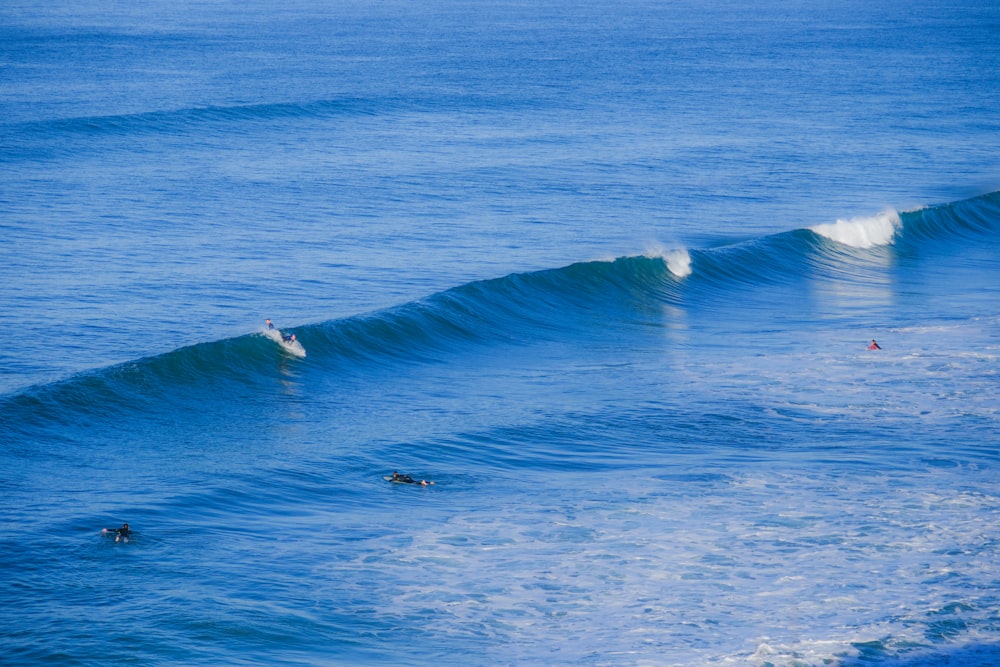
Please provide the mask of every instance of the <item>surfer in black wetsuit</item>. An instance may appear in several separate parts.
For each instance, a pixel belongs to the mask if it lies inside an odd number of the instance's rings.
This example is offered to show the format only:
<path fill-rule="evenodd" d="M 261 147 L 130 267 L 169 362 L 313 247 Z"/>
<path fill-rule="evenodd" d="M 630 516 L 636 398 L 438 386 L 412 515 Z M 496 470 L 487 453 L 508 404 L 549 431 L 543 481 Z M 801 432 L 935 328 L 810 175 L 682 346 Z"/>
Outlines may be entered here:
<path fill-rule="evenodd" d="M 266 319 L 266 323 L 268 331 L 269 330 L 274 330 L 275 328 L 271 320 L 270 319 Z"/>
<path fill-rule="evenodd" d="M 296 337 L 294 333 L 289 335 L 282 334 L 282 340 L 287 343 L 292 343 L 296 341 Z"/>
<path fill-rule="evenodd" d="M 109 533 L 113 532 L 116 534 L 115 541 L 128 541 L 131 533 L 128 523 L 123 523 L 122 528 L 112 529 L 108 529 L 106 528 L 101 531 L 104 533 Z"/>
<path fill-rule="evenodd" d="M 395 471 L 392 474 L 391 481 L 396 483 L 417 484 L 424 486 L 434 484 L 434 481 L 429 482 L 425 480 L 417 481 L 409 475 L 401 475 Z"/>

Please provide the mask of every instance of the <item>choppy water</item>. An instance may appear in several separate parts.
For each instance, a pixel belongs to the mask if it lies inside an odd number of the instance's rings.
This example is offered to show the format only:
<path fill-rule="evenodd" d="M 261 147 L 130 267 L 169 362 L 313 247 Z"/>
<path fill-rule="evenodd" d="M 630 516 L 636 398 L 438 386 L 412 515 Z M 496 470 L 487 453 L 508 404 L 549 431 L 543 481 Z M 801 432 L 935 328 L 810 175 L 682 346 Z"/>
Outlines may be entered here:
<path fill-rule="evenodd" d="M 0 355 L 0 634 L 5 664 L 318 664 L 992 665 L 1000 661 L 998 361 L 1000 344 L 1000 7 L 979 3 L 712 3 L 396 3 L 90 4 L 13 2 L 0 7 L 0 307 L 6 319 Z M 262 334 L 265 317 L 299 338 L 308 355 L 297 359 Z M 428 487 L 389 484 L 382 479 L 394 469 L 436 482 Z M 99 534 L 127 520 L 136 532 L 127 544 Z"/>

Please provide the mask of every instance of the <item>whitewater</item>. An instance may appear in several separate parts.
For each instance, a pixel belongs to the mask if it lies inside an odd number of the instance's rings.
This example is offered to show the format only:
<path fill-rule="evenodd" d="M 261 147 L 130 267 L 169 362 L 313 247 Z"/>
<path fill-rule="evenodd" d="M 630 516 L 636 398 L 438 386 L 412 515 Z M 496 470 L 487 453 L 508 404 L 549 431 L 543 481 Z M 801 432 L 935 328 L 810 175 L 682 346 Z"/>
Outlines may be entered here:
<path fill-rule="evenodd" d="M 16 0 L 0 10 L 0 443 L 0 663 L 15 665 L 499 665 L 991 666 L 1000 662 L 1000 399 L 1000 76 L 999 8 L 981 3 L 650 3 L 544 2 L 316 3 L 44 3 Z M 393 484 L 393 471 L 435 484 Z M 130 539 L 115 541 L 113 528 L 129 523 Z"/>

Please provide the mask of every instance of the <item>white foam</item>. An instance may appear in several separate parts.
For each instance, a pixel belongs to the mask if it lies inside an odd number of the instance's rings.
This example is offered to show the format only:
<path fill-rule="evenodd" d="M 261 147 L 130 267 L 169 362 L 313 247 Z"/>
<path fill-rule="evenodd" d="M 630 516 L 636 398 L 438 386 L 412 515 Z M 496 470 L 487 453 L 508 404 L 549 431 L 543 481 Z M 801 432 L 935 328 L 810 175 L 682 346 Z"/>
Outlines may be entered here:
<path fill-rule="evenodd" d="M 671 272 L 676 278 L 684 278 L 690 275 L 692 271 L 691 266 L 691 258 L 689 252 L 683 248 L 667 250 L 661 247 L 646 250 L 645 256 L 652 258 L 662 258 Z"/>
<path fill-rule="evenodd" d="M 459 511 L 429 501 L 444 496 L 421 494 L 421 502 L 398 504 L 373 526 L 367 515 L 357 519 L 367 532 L 352 558 L 329 558 L 327 543 L 318 543 L 311 594 L 322 600 L 355 599 L 376 626 L 403 618 L 435 618 L 425 631 L 430 644 L 484 637 L 480 662 L 579 664 L 610 655 L 630 664 L 804 667 L 851 664 L 869 650 L 890 658 L 921 648 L 934 650 L 925 633 L 942 619 L 968 625 L 948 641 L 976 646 L 992 642 L 994 560 L 989 557 L 997 535 L 992 472 L 942 468 L 909 482 L 893 474 L 892 485 L 880 474 L 843 477 L 838 470 L 808 472 L 767 468 L 750 471 L 735 470 L 707 482 L 663 484 L 630 471 L 561 476 L 545 473 L 501 496 L 483 497 Z M 370 586 L 373 570 L 384 585 Z M 438 492 L 461 493 L 445 484 Z M 956 490 L 957 478 L 970 488 Z"/>
<path fill-rule="evenodd" d="M 875 246 L 888 245 L 892 243 L 895 235 L 902 225 L 901 220 L 897 212 L 892 210 L 887 210 L 879 214 L 871 217 L 854 218 L 849 220 L 838 220 L 832 224 L 822 224 L 809 228 L 814 232 L 839 243 L 858 248 L 870 248 Z"/>
<path fill-rule="evenodd" d="M 815 640 L 801 642 L 793 645 L 781 644 L 771 645 L 765 642 L 760 644 L 755 651 L 748 659 L 749 664 L 774 667 L 797 667 L 841 664 L 839 658 L 857 658 L 861 653 L 847 641 L 833 641 Z"/>

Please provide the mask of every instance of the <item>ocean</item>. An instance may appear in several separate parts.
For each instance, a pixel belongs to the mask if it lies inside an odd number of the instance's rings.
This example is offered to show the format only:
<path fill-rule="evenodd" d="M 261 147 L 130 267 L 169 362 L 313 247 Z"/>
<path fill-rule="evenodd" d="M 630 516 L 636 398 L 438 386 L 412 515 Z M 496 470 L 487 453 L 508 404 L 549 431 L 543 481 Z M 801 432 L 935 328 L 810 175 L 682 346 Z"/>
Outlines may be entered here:
<path fill-rule="evenodd" d="M 982 666 L 1000 663 L 1000 3 L 964 0 L 636 2 L 482 0 L 271 2 L 6 0 L 0 8 L 0 420 L 0 659 L 4 665 L 519 665 Z M 266 319 L 302 344 L 303 357 L 265 334 Z M 394 470 L 430 485 L 390 483 Z"/>

